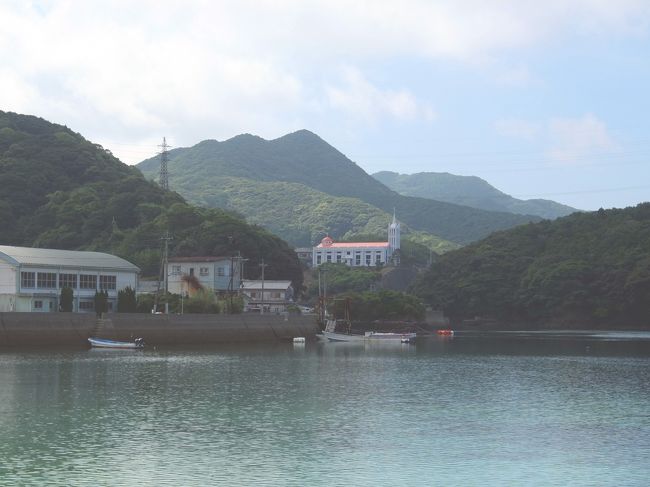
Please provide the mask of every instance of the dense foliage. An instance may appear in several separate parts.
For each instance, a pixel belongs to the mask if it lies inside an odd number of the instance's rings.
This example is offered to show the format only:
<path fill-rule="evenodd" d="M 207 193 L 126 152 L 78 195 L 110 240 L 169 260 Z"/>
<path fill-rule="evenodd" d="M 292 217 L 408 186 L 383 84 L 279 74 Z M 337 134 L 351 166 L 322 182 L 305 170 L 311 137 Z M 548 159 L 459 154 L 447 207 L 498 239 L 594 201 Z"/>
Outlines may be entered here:
<path fill-rule="evenodd" d="M 286 235 L 294 241 L 304 241 L 313 230 L 310 226 L 297 228 L 303 233 L 287 226 L 286 212 L 294 206 L 300 209 L 295 214 L 312 211 L 314 203 L 312 198 L 303 205 L 298 194 L 293 194 L 298 186 L 285 186 L 278 191 L 260 196 L 265 190 L 242 181 L 297 183 L 328 195 L 356 199 L 387 213 L 397 212 L 398 218 L 412 229 L 429 233 L 446 240 L 462 244 L 481 238 L 496 230 L 507 228 L 540 218 L 504 213 L 497 213 L 428 199 L 403 196 L 391 190 L 369 175 L 345 156 L 311 132 L 302 130 L 271 141 L 250 135 L 240 135 L 224 142 L 210 140 L 204 141 L 190 148 L 176 149 L 170 152 L 169 172 L 171 186 L 186 198 L 213 207 L 228 207 L 228 200 L 236 195 L 240 205 L 245 197 L 254 200 L 248 205 L 253 211 L 246 210 L 248 216 L 255 210 L 265 212 L 268 219 L 262 223 L 282 236 Z M 355 226 L 353 220 L 364 221 L 360 214 L 368 213 L 368 208 L 356 202 L 352 206 L 347 202 L 349 213 L 339 213 L 338 218 L 344 219 L 345 231 Z M 137 165 L 147 177 L 155 178 L 157 169 L 157 160 L 149 159 Z M 344 233 L 336 233 L 334 226 L 327 230 L 338 239 Z M 316 221 L 318 217 L 307 217 Z"/>
<path fill-rule="evenodd" d="M 311 275 L 307 287 L 305 297 L 313 302 L 319 297 L 319 286 L 321 294 L 332 296 L 348 292 L 358 292 L 370 290 L 378 286 L 381 278 L 381 274 L 379 268 L 369 267 L 350 267 L 344 264 L 330 263 L 326 263 L 310 271 Z"/>
<path fill-rule="evenodd" d="M 97 316 L 101 316 L 104 313 L 108 312 L 108 292 L 104 290 L 105 291 L 96 291 L 94 297 L 94 308 Z"/>
<path fill-rule="evenodd" d="M 577 213 L 557 220 L 531 224 L 495 234 L 479 242 L 441 256 L 414 287 L 414 291 L 427 302 L 441 308 L 454 319 L 470 318 L 476 316 L 496 318 L 505 322 L 620 327 L 626 326 L 647 327 L 650 314 L 650 202 L 630 208 L 606 210 L 590 213 Z"/>
<path fill-rule="evenodd" d="M 350 320 L 355 321 L 398 320 L 423 320 L 425 313 L 425 309 L 419 298 L 410 294 L 387 290 L 344 293 L 340 295 L 333 302 L 334 313 L 336 317 L 345 317 L 345 306 L 349 306 Z"/>
<path fill-rule="evenodd" d="M 328 311 L 334 312 L 335 317 L 344 318 L 344 308 L 343 303 L 349 302 L 350 318 L 355 321 L 394 320 L 421 320 L 424 315 L 424 308 L 419 298 L 405 293 L 391 290 L 382 289 L 382 272 L 390 270 L 379 267 L 349 267 L 345 264 L 325 263 L 315 269 L 311 270 L 305 295 L 308 302 L 318 306 L 319 300 L 319 294 L 326 298 Z"/>
<path fill-rule="evenodd" d="M 295 246 L 310 246 L 328 234 L 345 237 L 358 233 L 381 232 L 385 234 L 390 215 L 373 206 L 354 198 L 337 197 L 326 194 L 298 183 L 257 181 L 252 179 L 225 177 L 219 177 L 190 183 L 192 191 L 185 193 L 188 200 L 195 204 L 206 207 L 220 207 L 235 211 L 246 217 L 247 221 L 263 226 Z"/>
<path fill-rule="evenodd" d="M 217 301 L 215 294 L 202 289 L 200 289 L 190 297 L 183 302 L 183 312 L 190 314 L 217 314 L 222 310 Z"/>
<path fill-rule="evenodd" d="M 137 311 L 137 302 L 136 293 L 134 289 L 129 286 L 124 289 L 118 291 L 117 311 L 125 313 L 133 313 Z"/>
<path fill-rule="evenodd" d="M 373 177 L 393 190 L 403 195 L 425 198 L 487 210 L 533 215 L 552 219 L 570 214 L 578 210 L 550 200 L 539 199 L 523 200 L 517 199 L 498 190 L 482 179 L 474 176 L 459 176 L 446 173 L 423 172 L 409 175 L 386 171 L 374 173 Z"/>
<path fill-rule="evenodd" d="M 302 271 L 296 255 L 286 243 L 262 228 L 249 225 L 234 214 L 221 210 L 195 208 L 185 202 L 180 195 L 162 189 L 145 179 L 139 171 L 122 163 L 105 150 L 63 126 L 52 124 L 36 117 L 0 112 L 0 237 L 3 244 L 69 249 L 106 251 L 120 256 L 139 266 L 143 274 L 153 276 L 158 274 L 160 260 L 161 236 L 169 231 L 173 238 L 170 244 L 170 255 L 232 255 L 238 251 L 247 259 L 246 278 L 257 278 L 259 273 L 258 262 L 263 258 L 269 265 L 265 273 L 269 279 L 291 279 L 296 290 L 302 287 Z"/>
<path fill-rule="evenodd" d="M 73 311 L 73 299 L 74 301 L 73 289 L 69 287 L 63 287 L 60 292 L 59 309 L 62 312 L 69 312 Z"/>

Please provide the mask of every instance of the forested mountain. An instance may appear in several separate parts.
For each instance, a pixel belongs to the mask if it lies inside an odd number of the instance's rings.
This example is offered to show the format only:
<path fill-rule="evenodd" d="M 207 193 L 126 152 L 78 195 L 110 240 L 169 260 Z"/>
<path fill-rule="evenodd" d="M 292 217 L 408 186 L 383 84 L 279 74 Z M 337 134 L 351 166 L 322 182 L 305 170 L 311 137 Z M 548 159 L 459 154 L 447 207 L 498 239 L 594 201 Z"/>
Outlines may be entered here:
<path fill-rule="evenodd" d="M 526 225 L 494 234 L 485 239 L 441 256 L 414 287 L 414 291 L 429 303 L 442 308 L 455 321 L 476 316 L 495 318 L 505 323 L 520 325 L 606 326 L 610 328 L 631 327 L 650 327 L 650 202 L 635 207 L 574 214 L 555 220 Z"/>
<path fill-rule="evenodd" d="M 536 215 L 543 218 L 552 219 L 571 214 L 579 210 L 550 200 L 540 199 L 519 200 L 498 190 L 482 179 L 475 176 L 460 176 L 447 173 L 423 172 L 408 175 L 389 171 L 383 171 L 371 175 L 376 179 L 393 190 L 403 195 L 419 197 L 494 211 L 499 211 L 525 215 Z"/>
<path fill-rule="evenodd" d="M 358 199 L 387 213 L 397 212 L 398 218 L 412 229 L 427 232 L 453 242 L 466 243 L 487 235 L 496 230 L 507 228 L 530 221 L 538 221 L 539 217 L 492 212 L 428 199 L 403 196 L 391 190 L 372 177 L 337 150 L 309 131 L 302 130 L 271 141 L 250 135 L 241 135 L 223 142 L 207 140 L 189 148 L 181 148 L 170 151 L 169 165 L 170 185 L 187 199 L 198 200 L 197 188 L 212 187 L 213 200 L 205 193 L 201 196 L 206 203 L 218 206 L 223 199 L 223 192 L 218 183 L 218 178 L 241 178 L 263 182 L 279 182 L 298 183 L 328 195 Z M 148 178 L 156 178 L 160 160 L 156 158 L 151 158 L 137 165 Z M 276 195 L 266 203 L 271 206 L 284 195 Z M 266 221 L 265 226 L 272 227 L 278 222 Z M 349 219 L 357 218 L 357 214 L 350 214 Z M 311 207 L 305 207 L 303 211 L 310 211 Z"/>
<path fill-rule="evenodd" d="M 258 181 L 244 178 L 226 177 L 217 177 L 203 181 L 195 181 L 192 185 L 194 189 L 187 197 L 190 202 L 199 206 L 224 208 L 244 215 L 249 223 L 261 225 L 295 246 L 310 246 L 315 242 L 320 241 L 325 234 L 330 233 L 340 239 L 348 239 L 360 235 L 378 235 L 381 240 L 386 238 L 387 224 L 392 220 L 392 215 L 356 198 L 338 197 L 326 194 L 299 183 Z M 425 244 L 439 253 L 458 247 L 458 245 L 433 236 L 429 236 Z M 415 232 L 404 225 L 402 232 L 405 240 L 415 240 L 424 244 L 421 232 Z"/>
<path fill-rule="evenodd" d="M 157 275 L 160 259 L 160 238 L 168 229 L 172 236 L 171 255 L 229 255 L 238 250 L 249 260 L 247 277 L 257 277 L 257 261 L 263 257 L 268 265 L 265 276 L 271 279 L 289 278 L 300 288 L 302 281 L 302 272 L 296 255 L 286 243 L 265 230 L 248 224 L 232 213 L 216 209 L 196 208 L 186 203 L 180 195 L 162 189 L 145 179 L 139 171 L 122 163 L 99 145 L 93 144 L 64 126 L 53 124 L 39 118 L 0 111 L 0 243 L 13 245 L 105 251 L 121 256 L 141 267 L 144 275 Z"/>

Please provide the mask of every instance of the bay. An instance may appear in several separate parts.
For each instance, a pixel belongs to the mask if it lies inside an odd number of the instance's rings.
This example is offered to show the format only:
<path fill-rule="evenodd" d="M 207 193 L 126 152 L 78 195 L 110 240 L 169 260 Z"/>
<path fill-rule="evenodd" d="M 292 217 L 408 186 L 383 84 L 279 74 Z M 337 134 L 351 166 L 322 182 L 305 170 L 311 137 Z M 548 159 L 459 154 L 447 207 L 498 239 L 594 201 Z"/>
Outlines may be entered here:
<path fill-rule="evenodd" d="M 520 485 L 647 485 L 650 472 L 650 334 L 642 332 L 544 333 L 461 333 L 451 339 L 435 337 L 417 340 L 415 344 L 373 345 L 335 344 L 228 346 L 206 349 L 177 349 L 134 351 L 68 350 L 46 351 L 0 351 L 0 485 L 267 485 L 271 486 Z"/>

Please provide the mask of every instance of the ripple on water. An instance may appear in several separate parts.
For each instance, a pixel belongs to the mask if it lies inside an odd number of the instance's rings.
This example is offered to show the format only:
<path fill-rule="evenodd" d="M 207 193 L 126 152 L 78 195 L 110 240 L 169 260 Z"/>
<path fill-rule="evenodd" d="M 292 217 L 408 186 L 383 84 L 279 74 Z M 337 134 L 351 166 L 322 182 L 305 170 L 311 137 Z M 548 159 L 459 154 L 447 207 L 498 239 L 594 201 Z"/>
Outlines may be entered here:
<path fill-rule="evenodd" d="M 575 348 L 558 347 L 559 353 L 550 353 L 559 338 L 553 337 L 553 343 L 540 343 L 544 353 L 523 353 L 520 342 L 504 344 L 517 348 L 496 350 L 480 343 L 420 343 L 404 348 L 308 346 L 295 350 L 290 347 L 140 352 L 127 355 L 89 352 L 0 354 L 0 427 L 4 436 L 0 446 L 0 484 L 63 485 L 392 485 L 645 485 L 649 477 L 650 431 L 649 403 L 650 354 L 627 356 L 566 354 Z"/>

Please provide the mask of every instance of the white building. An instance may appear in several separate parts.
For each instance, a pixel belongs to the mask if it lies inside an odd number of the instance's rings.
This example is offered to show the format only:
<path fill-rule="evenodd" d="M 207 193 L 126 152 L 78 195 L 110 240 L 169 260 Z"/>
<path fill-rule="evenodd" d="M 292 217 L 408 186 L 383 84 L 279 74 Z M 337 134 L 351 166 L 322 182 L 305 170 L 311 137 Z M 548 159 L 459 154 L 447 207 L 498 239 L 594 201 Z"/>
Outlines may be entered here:
<path fill-rule="evenodd" d="M 290 281 L 276 280 L 242 280 L 242 291 L 245 304 L 244 311 L 260 312 L 263 305 L 264 313 L 277 313 L 286 311 L 286 307 L 293 303 L 294 292 Z"/>
<path fill-rule="evenodd" d="M 242 259 L 238 257 L 208 257 L 169 257 L 165 273 L 167 280 L 167 290 L 174 294 L 189 294 L 187 277 L 195 277 L 198 283 L 205 289 L 210 289 L 216 292 L 232 291 L 237 292 L 241 285 L 241 265 Z"/>
<path fill-rule="evenodd" d="M 73 311 L 94 312 L 94 296 L 96 291 L 107 291 L 109 311 L 117 309 L 117 293 L 127 287 L 137 288 L 139 268 L 125 260 L 106 253 L 4 246 L 0 246 L 0 311 L 35 312 L 47 312 L 58 311 L 60 294 L 63 287 L 70 287 L 73 291 Z"/>
<path fill-rule="evenodd" d="M 366 267 L 371 266 L 384 265 L 392 260 L 395 263 L 399 263 L 400 235 L 400 224 L 396 219 L 394 214 L 392 221 L 388 227 L 388 242 L 346 242 L 340 243 L 334 242 L 332 238 L 327 236 L 321 240 L 320 244 L 313 248 L 313 266 L 317 266 L 325 263 L 343 263 L 349 266 L 356 267 Z"/>

